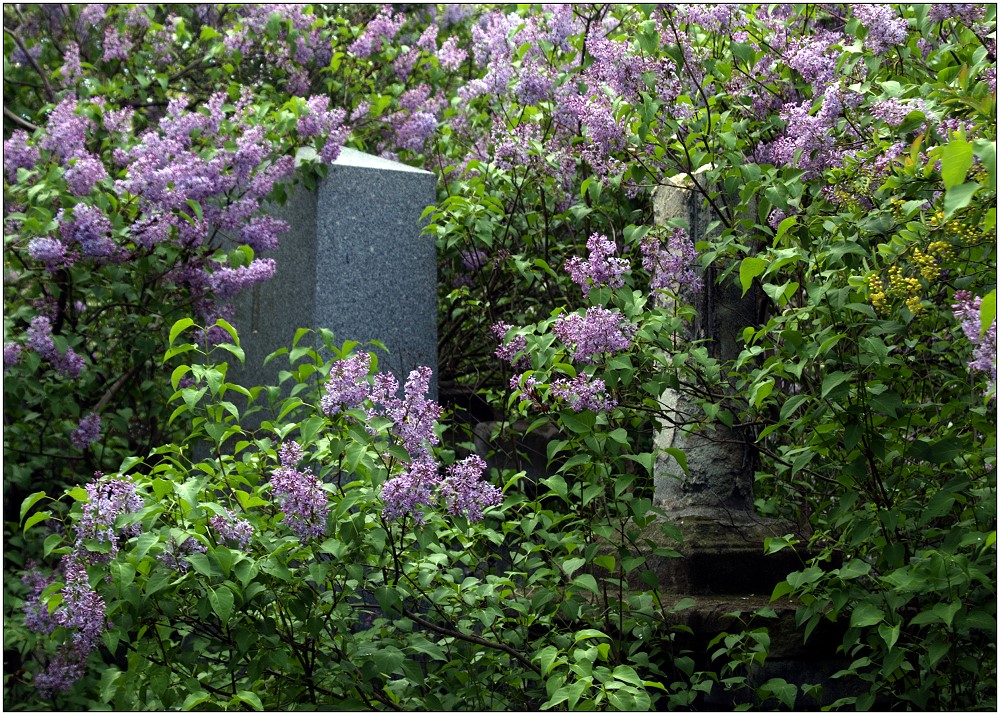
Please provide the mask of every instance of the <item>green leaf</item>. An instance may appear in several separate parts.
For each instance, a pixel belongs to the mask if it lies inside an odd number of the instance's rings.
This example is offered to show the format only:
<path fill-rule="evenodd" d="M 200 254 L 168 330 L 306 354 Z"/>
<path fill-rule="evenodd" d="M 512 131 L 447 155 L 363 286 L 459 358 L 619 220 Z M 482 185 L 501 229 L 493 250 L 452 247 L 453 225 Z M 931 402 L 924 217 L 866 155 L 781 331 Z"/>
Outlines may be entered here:
<path fill-rule="evenodd" d="M 943 148 L 941 154 L 941 176 L 947 190 L 962 183 L 973 161 L 973 152 L 972 145 L 963 138 L 955 137 Z"/>
<path fill-rule="evenodd" d="M 217 588 L 209 590 L 209 601 L 213 610 L 219 618 L 221 623 L 224 625 L 228 623 L 233 611 L 234 601 L 233 593 L 226 586 L 221 586 Z"/>
<path fill-rule="evenodd" d="M 981 187 L 977 182 L 966 183 L 947 189 L 944 198 L 943 206 L 944 210 L 944 221 L 951 217 L 953 213 L 969 205 L 974 195 Z"/>
<path fill-rule="evenodd" d="M 570 581 L 571 585 L 575 585 L 585 589 L 599 596 L 599 589 L 595 577 L 590 574 L 583 574 Z"/>
<path fill-rule="evenodd" d="M 197 572 L 210 578 L 214 576 L 219 575 L 216 569 L 212 565 L 207 554 L 201 553 L 194 553 L 185 557 L 191 564 Z"/>
<path fill-rule="evenodd" d="M 749 289 L 754 278 L 762 274 L 768 265 L 762 258 L 754 257 L 748 257 L 743 259 L 740 266 L 740 280 L 744 296 Z"/>
<path fill-rule="evenodd" d="M 826 398 L 833 392 L 837 390 L 837 395 L 833 399 L 842 394 L 842 392 L 839 388 L 852 377 L 852 375 L 841 371 L 836 371 L 824 377 L 821 390 L 821 397 Z"/>
<path fill-rule="evenodd" d="M 189 694 L 185 699 L 181 707 L 182 710 L 188 711 L 193 709 L 198 705 L 210 699 L 210 694 L 203 690 L 199 690 Z"/>
<path fill-rule="evenodd" d="M 562 567 L 567 576 L 570 576 L 587 562 L 584 558 L 571 558 L 563 562 Z"/>
<path fill-rule="evenodd" d="M 258 711 L 263 711 L 264 709 L 263 705 L 259 697 L 255 693 L 246 690 L 238 691 L 234 698 L 249 705 Z"/>
<path fill-rule="evenodd" d="M 22 533 L 27 533 L 27 531 L 35 525 L 47 519 L 52 516 L 51 512 L 47 510 L 43 511 L 39 511 L 27 518 L 22 529 Z"/>
<path fill-rule="evenodd" d="M 178 335 L 185 330 L 195 324 L 194 320 L 190 318 L 184 318 L 174 323 L 169 334 L 169 344 L 172 346 Z"/>
<path fill-rule="evenodd" d="M 851 615 L 850 623 L 851 627 L 868 627 L 884 621 L 885 617 L 884 613 L 876 606 L 870 603 L 862 602 L 856 606 Z"/>
<path fill-rule="evenodd" d="M 555 646 L 549 645 L 537 654 L 533 660 L 537 659 L 540 663 L 540 667 L 542 676 L 547 676 L 552 669 L 559 652 Z"/>
<path fill-rule="evenodd" d="M 980 336 L 983 336 L 992 324 L 996 317 L 997 305 L 997 295 L 996 288 L 985 295 L 982 299 L 980 311 Z"/>
<path fill-rule="evenodd" d="M 22 501 L 20 512 L 19 521 L 23 522 L 25 515 L 35 504 L 46 496 L 46 491 L 40 491 L 31 494 Z"/>

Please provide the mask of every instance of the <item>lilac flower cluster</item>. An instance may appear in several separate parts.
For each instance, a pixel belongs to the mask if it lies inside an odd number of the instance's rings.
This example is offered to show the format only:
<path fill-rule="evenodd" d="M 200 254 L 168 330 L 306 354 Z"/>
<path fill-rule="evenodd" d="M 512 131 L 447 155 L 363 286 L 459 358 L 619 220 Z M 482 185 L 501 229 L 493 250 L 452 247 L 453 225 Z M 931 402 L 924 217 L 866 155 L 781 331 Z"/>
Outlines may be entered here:
<path fill-rule="evenodd" d="M 642 263 L 643 268 L 652 274 L 650 286 L 650 290 L 666 289 L 678 294 L 684 292 L 695 294 L 701 291 L 703 284 L 697 261 L 698 255 L 693 243 L 685 230 L 677 228 L 668 235 L 665 243 L 655 236 L 647 235 L 639 246 L 643 256 Z"/>
<path fill-rule="evenodd" d="M 382 514 L 385 519 L 399 519 L 411 515 L 417 524 L 424 524 L 424 514 L 421 507 L 429 507 L 433 502 L 432 491 L 440 482 L 437 465 L 428 457 L 423 457 L 413 462 L 399 474 L 389 479 L 383 485 L 379 496 L 384 505 Z"/>
<path fill-rule="evenodd" d="M 405 15 L 394 13 L 391 7 L 385 6 L 367 25 L 365 29 L 357 39 L 348 48 L 349 52 L 359 58 L 365 58 L 380 50 L 384 39 L 391 40 L 396 36 L 406 21 Z"/>
<path fill-rule="evenodd" d="M 605 285 L 614 288 L 624 285 L 623 275 L 629 268 L 628 260 L 612 257 L 617 249 L 616 245 L 605 236 L 594 232 L 587 241 L 589 256 L 587 261 L 576 255 L 565 262 L 565 268 L 574 282 L 580 286 L 586 298 L 592 287 Z"/>
<path fill-rule="evenodd" d="M 209 519 L 209 524 L 216 532 L 221 540 L 231 547 L 241 550 L 247 549 L 255 531 L 249 521 L 237 518 L 231 510 L 226 510 L 226 515 L 215 515 Z"/>
<path fill-rule="evenodd" d="M 120 60 L 124 61 L 128 60 L 132 45 L 131 41 L 121 33 L 113 26 L 109 26 L 105 32 L 103 45 L 104 49 L 102 57 L 103 61 L 107 61 Z"/>
<path fill-rule="evenodd" d="M 108 174 L 103 163 L 98 157 L 88 153 L 79 154 L 73 161 L 65 173 L 65 178 L 71 192 L 78 196 L 83 196 L 89 193 L 96 184 L 108 178 Z"/>
<path fill-rule="evenodd" d="M 182 559 L 197 553 L 207 553 L 207 546 L 194 536 L 189 536 L 184 541 L 179 543 L 175 537 L 171 536 L 165 546 L 165 550 L 160 554 L 159 559 L 166 567 L 181 573 L 186 573 L 190 568 L 190 563 Z"/>
<path fill-rule="evenodd" d="M 565 345 L 573 347 L 573 360 L 584 363 L 596 362 L 598 356 L 604 353 L 614 354 L 629 349 L 638 326 L 624 318 L 620 311 L 591 306 L 584 315 L 576 313 L 560 316 L 553 326 L 553 331 Z"/>
<path fill-rule="evenodd" d="M 505 335 L 515 326 L 499 321 L 491 326 L 491 331 L 500 344 L 495 352 L 496 357 L 506 361 L 513 365 L 520 366 L 530 364 L 527 356 L 522 354 L 527 350 L 527 341 L 524 335 L 513 335 L 509 341 L 505 343 Z M 517 359 L 518 352 L 522 353 L 521 359 Z"/>
<path fill-rule="evenodd" d="M 369 393 L 369 386 L 366 380 L 370 370 L 370 363 L 371 359 L 369 353 L 362 353 L 346 359 L 337 361 L 333 366 L 328 379 L 324 386 L 325 392 L 321 399 L 320 407 L 323 413 L 331 417 L 336 415 L 342 411 L 361 406 Z"/>
<path fill-rule="evenodd" d="M 56 574 L 51 574 L 47 577 L 37 570 L 33 568 L 33 564 L 29 564 L 29 568 L 22 578 L 22 583 L 29 588 L 29 595 L 25 601 L 23 608 L 25 615 L 25 626 L 31 631 L 45 635 L 49 635 L 54 631 L 58 624 L 50 612 L 46 601 L 42 599 L 42 592 L 56 580 Z"/>
<path fill-rule="evenodd" d="M 297 130 L 302 137 L 313 137 L 326 135 L 326 140 L 320 152 L 320 159 L 326 163 L 331 163 L 337 159 L 351 129 L 345 125 L 346 111 L 340 108 L 329 109 L 329 97 L 323 96 L 311 96 L 306 103 L 307 113 L 299 118 Z"/>
<path fill-rule="evenodd" d="M 53 110 L 46 125 L 45 134 L 41 142 L 41 148 L 50 150 L 63 159 L 69 159 L 83 153 L 85 149 L 87 131 L 91 128 L 92 124 L 91 120 L 76 113 L 78 105 L 75 96 L 69 96 L 58 104 Z"/>
<path fill-rule="evenodd" d="M 398 390 L 398 383 L 392 375 L 380 373 L 376 377 L 370 395 L 374 407 L 369 412 L 369 417 L 381 416 L 391 420 L 390 433 L 399 440 L 414 461 L 429 457 L 431 446 L 437 444 L 439 440 L 433 428 L 441 413 L 441 406 L 426 397 L 432 372 L 429 367 L 421 366 L 409 373 L 404 386 L 404 398 L 395 397 Z"/>
<path fill-rule="evenodd" d="M 963 23 L 971 26 L 985 16 L 986 4 L 957 4 L 935 3 L 929 6 L 928 18 L 931 22 L 938 23 L 954 18 L 959 20 Z"/>
<path fill-rule="evenodd" d="M 477 455 L 472 455 L 450 466 L 439 488 L 439 499 L 447 512 L 453 515 L 464 515 L 471 522 L 482 521 L 484 508 L 499 505 L 503 499 L 502 492 L 495 486 L 483 480 L 482 476 L 487 466 L 484 460 Z"/>
<path fill-rule="evenodd" d="M 284 442 L 279 451 L 280 467 L 273 472 L 271 479 L 271 485 L 280 509 L 284 512 L 284 521 L 302 542 L 324 535 L 327 529 L 326 521 L 329 509 L 327 502 L 327 495 L 320 482 L 310 469 L 299 470 L 295 468 L 302 458 L 302 448 L 294 441 Z"/>
<path fill-rule="evenodd" d="M 117 555 L 119 534 L 116 530 L 116 522 L 120 516 L 136 513 L 144 507 L 143 499 L 136 493 L 135 483 L 128 479 L 106 479 L 98 471 L 94 480 L 85 487 L 89 499 L 83 506 L 81 517 L 74 526 L 77 536 L 75 547 L 81 554 L 86 540 L 94 540 L 108 543 L 111 548 L 109 559 Z M 141 529 L 141 524 L 134 524 L 121 530 L 123 536 L 135 536 Z"/>
<path fill-rule="evenodd" d="M 97 441 L 100 435 L 101 421 L 100 416 L 95 413 L 91 413 L 79 421 L 78 426 L 71 434 L 71 440 L 74 446 L 80 449 L 84 449 Z"/>
<path fill-rule="evenodd" d="M 973 297 L 969 291 L 959 290 L 954 294 L 953 314 L 960 322 L 962 331 L 966 338 L 973 346 L 972 358 L 969 363 L 969 371 L 984 372 L 988 376 L 986 394 L 996 395 L 997 371 L 996 367 L 997 345 L 997 322 L 995 318 L 982 336 L 980 314 L 982 298 L 978 296 Z"/>
<path fill-rule="evenodd" d="M 436 55 L 441 67 L 447 71 L 452 71 L 457 70 L 468 57 L 468 51 L 458 46 L 458 37 L 452 36 L 445 41 L 437 51 Z"/>
<path fill-rule="evenodd" d="M 67 256 L 65 244 L 56 238 L 45 236 L 32 238 L 28 246 L 28 253 L 30 257 L 42 263 L 48 272 L 54 273 L 70 262 Z"/>
<path fill-rule="evenodd" d="M 898 126 L 914 108 L 909 103 L 901 101 L 895 97 L 873 103 L 869 109 L 873 117 L 882 121 L 891 126 Z"/>
<path fill-rule="evenodd" d="M 71 216 L 68 220 L 63 209 L 58 213 L 60 235 L 67 246 L 79 242 L 83 255 L 95 258 L 106 258 L 114 256 L 118 249 L 111 236 L 112 228 L 111 222 L 101 209 L 94 205 L 81 203 L 73 207 Z"/>
<path fill-rule="evenodd" d="M 600 378 L 589 379 L 587 375 L 582 373 L 572 380 L 561 378 L 553 381 L 550 386 L 550 394 L 558 399 L 566 401 L 572 410 L 579 412 L 584 410 L 605 411 L 613 409 L 617 403 L 615 399 L 608 395 L 604 381 Z"/>
<path fill-rule="evenodd" d="M 875 54 L 881 54 L 893 47 L 905 43 L 908 32 L 908 24 L 906 20 L 900 17 L 890 5 L 873 4 L 863 5 L 857 4 L 851 6 L 852 14 L 859 19 L 868 32 L 865 41 L 865 46 Z"/>
<path fill-rule="evenodd" d="M 3 348 L 3 364 L 5 373 L 11 367 L 15 365 L 19 362 L 22 348 L 18 343 L 6 343 Z"/>
<path fill-rule="evenodd" d="M 28 143 L 28 134 L 22 130 L 15 130 L 10 138 L 3 142 L 3 157 L 4 169 L 8 180 L 12 183 L 16 182 L 18 169 L 22 168 L 31 170 L 35 168 L 40 158 L 40 150 L 35 146 Z"/>
<path fill-rule="evenodd" d="M 72 379 L 77 378 L 82 371 L 85 365 L 83 358 L 74 352 L 72 348 L 67 348 L 65 355 L 61 354 L 55 345 L 51 335 L 51 324 L 48 317 L 39 315 L 33 319 L 27 333 L 26 348 L 38 353 L 42 359 L 47 361 L 61 374 Z"/>
<path fill-rule="evenodd" d="M 273 276 L 276 269 L 276 264 L 273 258 L 255 259 L 248 265 L 231 268 L 227 267 L 214 270 L 209 279 L 209 288 L 219 299 L 226 299 L 255 284 L 269 280 Z"/>

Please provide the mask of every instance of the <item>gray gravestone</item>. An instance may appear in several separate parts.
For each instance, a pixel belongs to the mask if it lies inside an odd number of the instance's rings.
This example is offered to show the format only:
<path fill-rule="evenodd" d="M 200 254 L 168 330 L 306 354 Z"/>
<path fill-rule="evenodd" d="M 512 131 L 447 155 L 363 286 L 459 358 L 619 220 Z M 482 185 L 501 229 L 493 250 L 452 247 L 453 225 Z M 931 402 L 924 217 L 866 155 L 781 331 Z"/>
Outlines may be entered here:
<path fill-rule="evenodd" d="M 422 234 L 421 213 L 436 200 L 436 177 L 432 173 L 345 147 L 314 192 L 295 186 L 286 205 L 272 208 L 271 214 L 288 222 L 291 230 L 282 235 L 279 249 L 269 254 L 277 260 L 274 278 L 239 296 L 235 302 L 235 321 L 247 359 L 243 369 L 234 369 L 233 377 L 246 386 L 276 384 L 279 370 L 288 369 L 287 358 L 278 358 L 263 366 L 266 356 L 278 349 L 291 346 L 297 328 L 331 328 L 337 346 L 350 339 L 363 344 L 357 349 L 374 349 L 362 345 L 372 339 L 382 341 L 390 353 L 376 350 L 380 370 L 394 372 L 401 385 L 411 370 L 423 364 L 432 368 L 431 398 L 437 395 L 437 269 L 434 237 Z"/>

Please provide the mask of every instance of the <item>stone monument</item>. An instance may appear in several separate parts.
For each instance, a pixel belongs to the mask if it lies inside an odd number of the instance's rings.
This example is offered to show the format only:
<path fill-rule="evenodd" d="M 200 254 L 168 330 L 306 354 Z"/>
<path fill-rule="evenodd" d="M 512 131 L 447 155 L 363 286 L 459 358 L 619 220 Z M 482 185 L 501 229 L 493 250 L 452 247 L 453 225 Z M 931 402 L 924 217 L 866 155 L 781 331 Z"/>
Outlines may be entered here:
<path fill-rule="evenodd" d="M 245 367 L 233 370 L 233 377 L 244 385 L 277 384 L 278 372 L 289 368 L 285 357 L 263 365 L 265 357 L 279 348 L 291 346 L 297 328 L 331 328 L 337 346 L 350 339 L 361 343 L 358 350 L 374 350 L 379 358 L 379 370 L 394 372 L 401 385 L 411 370 L 425 364 L 434 370 L 430 397 L 437 395 L 437 269 L 434 237 L 422 234 L 422 212 L 436 200 L 436 177 L 430 172 L 345 147 L 313 192 L 296 185 L 286 205 L 272 207 L 271 214 L 288 222 L 291 229 L 281 237 L 280 248 L 271 254 L 277 262 L 274 278 L 237 297 L 234 318 L 246 356 Z M 372 339 L 383 342 L 389 353 L 363 345 Z"/>

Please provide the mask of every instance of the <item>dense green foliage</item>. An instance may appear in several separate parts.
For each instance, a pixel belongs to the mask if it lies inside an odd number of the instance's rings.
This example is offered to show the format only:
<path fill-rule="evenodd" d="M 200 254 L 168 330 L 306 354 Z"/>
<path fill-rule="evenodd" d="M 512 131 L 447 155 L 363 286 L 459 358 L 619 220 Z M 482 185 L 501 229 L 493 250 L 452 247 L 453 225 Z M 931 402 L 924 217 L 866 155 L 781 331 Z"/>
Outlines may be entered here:
<path fill-rule="evenodd" d="M 5 699 L 9 707 L 220 708 L 640 709 L 698 707 L 705 694 L 733 693 L 759 706 L 792 708 L 822 688 L 751 677 L 768 655 L 767 613 L 713 642 L 714 660 L 676 648 L 672 614 L 688 605 L 660 592 L 647 560 L 678 555 L 661 544 L 680 536 L 650 501 L 658 421 L 733 428 L 756 457 L 755 507 L 796 527 L 761 550 L 796 549 L 804 563 L 773 591 L 794 601 L 803 638 L 827 621 L 844 626 L 840 653 L 861 694 L 830 704 L 845 708 L 992 709 L 996 707 L 996 179 L 995 6 L 622 6 L 421 8 L 168 6 L 89 8 L 5 5 L 5 534 L 5 575 L 40 568 L 40 575 L 5 581 Z M 231 385 L 226 363 L 243 358 L 225 306 L 235 291 L 269 276 L 266 255 L 281 231 L 260 219 L 259 201 L 312 187 L 343 143 L 425 166 L 439 174 L 439 202 L 426 216 L 440 256 L 440 377 L 487 404 L 497 450 L 549 432 L 545 478 L 495 467 L 483 475 L 504 497 L 469 481 L 484 518 L 438 492 L 436 503 L 415 476 L 432 454 L 438 489 L 475 463 L 470 425 L 444 420 L 418 444 L 405 438 L 409 417 L 379 410 L 376 352 L 352 384 L 368 391 L 343 410 L 330 410 L 330 390 L 359 359 L 351 337 L 301 331 L 284 356 L 283 389 Z M 700 313 L 713 310 L 723 285 L 756 299 L 758 320 L 739 335 L 735 358 L 691 334 Z M 649 190 L 671 183 L 693 190 L 713 219 L 710 226 L 653 226 Z M 301 530 L 282 470 L 303 474 L 323 503 L 313 534 Z M 675 415 L 659 399 L 670 388 L 698 406 L 698 419 Z M 253 537 L 225 537 L 237 522 Z M 281 455 L 294 439 L 302 460 Z"/>

